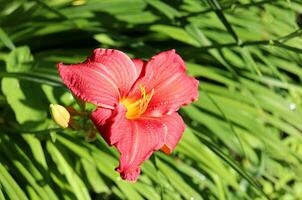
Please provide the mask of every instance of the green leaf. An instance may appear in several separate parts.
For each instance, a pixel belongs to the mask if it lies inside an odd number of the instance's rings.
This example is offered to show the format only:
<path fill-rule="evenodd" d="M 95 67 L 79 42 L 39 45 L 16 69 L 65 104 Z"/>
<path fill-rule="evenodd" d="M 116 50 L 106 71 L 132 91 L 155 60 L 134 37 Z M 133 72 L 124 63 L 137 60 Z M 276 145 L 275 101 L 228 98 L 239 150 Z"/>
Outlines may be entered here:
<path fill-rule="evenodd" d="M 162 13 L 167 17 L 172 20 L 176 17 L 179 17 L 180 15 L 180 13 L 175 9 L 169 5 L 163 2 L 156 0 L 147 0 L 148 4 L 149 4 L 158 10 Z"/>
<path fill-rule="evenodd" d="M 0 163 L 0 198 L 15 199 L 19 196 L 31 199 L 62 199 L 68 200 L 89 198 L 98 199 L 190 199 L 191 195 L 207 199 L 266 199 L 260 189 L 271 199 L 297 199 L 301 196 L 302 152 L 302 89 L 301 22 L 300 15 L 302 4 L 300 0 L 283 1 L 263 0 L 210 0 L 204 1 L 188 0 L 178 1 L 156 0 L 67 0 L 42 1 L 9 0 L 0 2 L 0 75 L 2 92 L 0 96 Z M 118 49 L 136 58 L 149 59 L 158 52 L 174 48 L 186 63 L 188 74 L 195 76 L 199 81 L 199 100 L 188 106 L 180 109 L 187 128 L 175 150 L 169 156 L 159 152 L 143 163 L 140 177 L 136 183 L 129 183 L 121 179 L 119 173 L 114 170 L 118 165 L 119 154 L 115 147 L 110 148 L 99 135 L 94 143 L 83 142 L 82 130 L 55 130 L 47 123 L 51 120 L 47 112 L 49 102 L 75 106 L 74 99 L 58 75 L 56 64 L 60 62 L 71 64 L 83 62 L 97 47 Z M 91 110 L 96 109 L 89 103 Z"/>
<path fill-rule="evenodd" d="M 41 197 L 38 196 L 38 195 L 32 187 L 28 186 L 26 187 L 28 194 L 29 198 L 35 200 L 37 200 L 41 198 Z"/>
<path fill-rule="evenodd" d="M 7 58 L 6 63 L 6 70 L 9 72 L 26 72 L 32 69 L 33 65 L 33 57 L 30 51 L 29 47 L 25 46 L 21 47 L 18 47 L 12 51 L 10 53 Z"/>
<path fill-rule="evenodd" d="M 191 199 L 189 198 L 198 199 L 202 199 L 202 197 L 187 184 L 185 182 L 179 174 L 170 167 L 158 159 L 157 158 L 156 163 L 158 167 L 161 171 L 168 179 L 171 185 L 173 185 L 174 188 L 175 186 L 176 191 L 180 192 L 185 199 Z"/>
<path fill-rule="evenodd" d="M 8 48 L 11 50 L 14 50 L 15 48 L 15 46 L 11 40 L 2 28 L 0 26 L 0 40 L 2 40 L 3 44 Z"/>
<path fill-rule="evenodd" d="M 98 172 L 96 166 L 92 163 L 88 161 L 85 159 L 81 159 L 82 164 L 86 174 L 87 178 L 89 182 L 89 183 L 93 189 L 96 193 L 107 193 L 109 190 L 109 188 L 108 188 Z"/>
<path fill-rule="evenodd" d="M 23 191 L 13 178 L 11 176 L 2 164 L 0 162 L 0 182 L 9 198 L 19 200 L 26 200 L 28 199 Z"/>
<path fill-rule="evenodd" d="M 25 125 L 29 128 L 33 128 L 35 124 L 29 124 L 32 122 L 36 122 L 41 121 L 45 119 L 47 115 L 48 106 L 48 102 L 42 90 L 38 85 L 32 84 L 29 82 L 23 81 L 19 81 L 13 78 L 3 78 L 1 83 L 2 91 L 6 97 L 7 101 L 14 111 L 18 122 Z"/>
<path fill-rule="evenodd" d="M 176 151 L 179 151 L 185 155 L 189 157 L 201 165 L 204 170 L 226 177 L 225 181 L 230 185 L 231 185 L 235 188 L 239 187 L 237 182 L 236 181 L 236 177 L 233 175 L 228 173 L 228 169 L 221 163 L 219 157 L 212 152 L 206 145 L 202 144 L 189 128 L 187 128 L 184 134 L 182 139 L 178 145 Z M 195 114 L 191 109 L 190 113 Z"/>
<path fill-rule="evenodd" d="M 40 140 L 31 135 L 24 135 L 23 139 L 24 138 L 28 144 L 35 159 L 44 169 L 48 171 L 48 168 L 45 155 Z"/>
<path fill-rule="evenodd" d="M 240 166 L 236 163 L 228 156 L 220 150 L 217 146 L 206 140 L 203 140 L 204 143 L 219 156 L 230 165 L 232 166 L 234 170 L 235 170 L 251 184 L 260 194 L 267 198 L 266 194 L 265 194 L 257 181 L 242 169 L 241 170 Z"/>
<path fill-rule="evenodd" d="M 236 42 L 238 42 L 240 41 L 236 33 L 233 29 L 231 24 L 228 21 L 224 14 L 218 1 L 216 0 L 207 0 L 207 1 L 214 10 L 214 11 L 219 19 L 223 24 L 225 26 L 227 30 L 232 36 Z"/>
<path fill-rule="evenodd" d="M 33 122 L 37 121 L 41 121 L 46 118 L 47 102 L 45 95 L 39 86 L 26 81 L 20 81 L 16 79 L 12 78 L 3 78 L 1 86 L 2 86 L 2 90 L 7 99 L 8 102 L 14 111 L 18 122 L 21 124 Z M 27 72 L 31 70 L 33 66 L 33 57 L 28 46 L 20 47 L 13 50 L 8 56 L 6 62 L 6 70 L 9 72 Z M 32 127 L 32 125 L 28 124 L 27 127 Z"/>
<path fill-rule="evenodd" d="M 150 28 L 150 30 L 166 35 L 173 39 L 180 41 L 184 43 L 186 43 L 193 46 L 200 46 L 198 42 L 191 37 L 187 32 L 180 28 L 172 26 L 165 25 L 159 24 L 155 24 L 157 25 L 152 25 Z"/>
<path fill-rule="evenodd" d="M 30 159 L 30 154 L 26 154 L 26 149 L 20 148 L 22 143 L 13 143 L 9 142 L 10 140 L 9 136 L 3 135 L 3 142 L 1 147 L 7 157 L 15 159 L 9 160 L 9 163 L 13 165 L 16 170 L 21 176 L 17 176 L 22 180 L 28 182 L 39 196 L 44 199 L 58 199 L 54 192 L 50 186 L 50 183 L 47 171 L 42 167 L 41 167 Z M 43 180 L 38 182 L 37 180 Z"/>
<path fill-rule="evenodd" d="M 88 191 L 85 185 L 75 171 L 72 166 L 71 166 L 63 155 L 55 145 L 51 142 L 47 142 L 47 148 L 50 153 L 52 158 L 57 165 L 60 171 L 66 178 L 68 182 L 71 186 L 75 195 L 79 199 L 87 200 L 91 199 Z"/>
<path fill-rule="evenodd" d="M 5 200 L 5 199 L 4 195 L 2 191 L 3 189 L 0 183 L 0 200 Z"/>

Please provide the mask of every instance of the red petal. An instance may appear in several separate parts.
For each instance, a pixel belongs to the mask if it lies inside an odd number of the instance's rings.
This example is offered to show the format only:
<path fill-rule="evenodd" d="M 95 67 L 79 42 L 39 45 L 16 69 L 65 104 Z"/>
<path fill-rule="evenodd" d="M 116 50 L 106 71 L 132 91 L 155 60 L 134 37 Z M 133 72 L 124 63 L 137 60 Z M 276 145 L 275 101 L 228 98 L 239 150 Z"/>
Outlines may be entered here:
<path fill-rule="evenodd" d="M 128 93 L 131 87 L 138 77 L 139 75 L 135 65 L 127 55 L 120 51 L 109 49 L 96 49 L 91 57 L 87 59 L 84 63 L 73 65 L 63 65 L 62 63 L 58 64 L 59 72 L 62 79 L 69 89 L 78 97 L 83 100 L 105 107 L 113 109 L 120 98 Z"/>
<path fill-rule="evenodd" d="M 152 155 L 153 151 L 161 149 L 166 153 L 171 153 L 180 139 L 184 131 L 185 125 L 181 117 L 177 112 L 157 118 L 150 117 L 146 118 L 141 118 L 137 120 L 129 120 L 125 118 L 126 108 L 120 104 L 113 112 L 109 109 L 99 108 L 91 114 L 91 119 L 97 127 L 101 134 L 108 144 L 116 146 L 118 150 L 121 154 L 120 159 L 120 164 L 116 170 L 120 173 L 122 178 L 131 181 L 136 181 L 140 173 L 140 165 Z"/>
<path fill-rule="evenodd" d="M 109 145 L 113 145 L 116 146 L 121 155 L 120 158 L 120 164 L 116 170 L 120 173 L 122 178 L 131 181 L 136 181 L 139 175 L 140 171 L 140 166 L 144 160 L 148 159 L 152 155 L 153 151 L 158 150 L 164 145 L 164 141 L 166 132 L 165 128 L 161 122 L 153 119 L 147 119 L 129 120 L 125 118 L 126 109 L 120 104 L 111 117 L 107 120 L 105 125 L 101 125 L 103 124 L 97 122 L 102 121 L 97 119 L 99 115 L 102 111 L 98 109 L 91 117 L 94 122 L 98 128 L 102 135 Z"/>
<path fill-rule="evenodd" d="M 132 60 L 136 67 L 138 75 L 139 74 L 140 75 L 143 68 L 146 63 L 146 62 L 140 59 L 132 59 Z"/>
<path fill-rule="evenodd" d="M 139 174 L 139 169 L 142 162 L 148 159 L 152 155 L 153 151 L 158 150 L 163 146 L 164 134 L 164 129 L 161 123 L 157 121 L 153 120 L 146 120 L 141 119 L 137 120 L 128 121 L 128 126 L 131 131 L 124 135 L 116 144 L 117 148 L 121 154 L 119 168 L 118 166 L 117 171 L 121 173 L 122 178 L 132 181 L 136 180 Z"/>
<path fill-rule="evenodd" d="M 169 115 L 165 115 L 159 118 L 155 118 L 163 124 L 166 130 L 164 144 L 161 149 L 162 150 L 166 153 L 169 154 L 173 151 L 179 141 L 180 140 L 185 128 L 185 125 L 183 121 L 181 116 L 176 112 L 173 113 Z"/>
<path fill-rule="evenodd" d="M 164 114 L 171 113 L 178 110 L 180 106 L 188 104 L 197 99 L 198 95 L 198 81 L 195 79 L 186 75 L 185 71 L 186 69 L 185 65 L 183 61 L 179 55 L 175 53 L 175 50 L 172 50 L 160 53 L 149 60 L 145 67 L 145 75 L 139 80 L 138 80 L 129 95 L 136 96 L 140 96 L 139 85 L 141 84 L 145 86 L 148 93 L 154 88 L 154 95 L 149 103 L 148 108 L 144 115 L 153 116 L 160 116 Z"/>
<path fill-rule="evenodd" d="M 109 145 L 110 143 L 110 135 L 108 135 L 108 132 L 104 131 L 103 132 L 103 128 L 106 122 L 112 115 L 114 111 L 113 111 L 110 109 L 98 107 L 95 111 L 91 113 L 90 118 L 93 122 L 97 128 L 99 132 Z"/>
<path fill-rule="evenodd" d="M 106 74 L 110 77 L 111 77 L 118 87 L 121 93 L 121 96 L 123 96 L 127 93 L 128 93 L 131 87 L 136 80 L 138 78 L 139 74 L 135 65 L 129 57 L 124 53 L 120 51 L 112 49 L 103 49 L 99 48 L 101 49 L 95 49 L 92 56 L 89 60 L 93 62 L 100 63 L 107 67 L 105 68 L 104 68 L 102 72 Z"/>

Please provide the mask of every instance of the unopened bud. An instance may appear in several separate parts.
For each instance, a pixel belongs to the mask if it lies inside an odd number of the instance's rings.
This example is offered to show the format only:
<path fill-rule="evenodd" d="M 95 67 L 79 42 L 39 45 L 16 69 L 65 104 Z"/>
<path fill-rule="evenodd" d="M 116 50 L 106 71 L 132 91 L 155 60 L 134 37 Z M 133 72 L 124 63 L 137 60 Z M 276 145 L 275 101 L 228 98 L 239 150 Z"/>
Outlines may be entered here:
<path fill-rule="evenodd" d="M 70 119 L 70 114 L 66 108 L 60 105 L 56 104 L 50 104 L 50 112 L 52 116 L 52 118 L 55 122 L 58 125 L 63 128 L 67 128 L 69 125 Z"/>

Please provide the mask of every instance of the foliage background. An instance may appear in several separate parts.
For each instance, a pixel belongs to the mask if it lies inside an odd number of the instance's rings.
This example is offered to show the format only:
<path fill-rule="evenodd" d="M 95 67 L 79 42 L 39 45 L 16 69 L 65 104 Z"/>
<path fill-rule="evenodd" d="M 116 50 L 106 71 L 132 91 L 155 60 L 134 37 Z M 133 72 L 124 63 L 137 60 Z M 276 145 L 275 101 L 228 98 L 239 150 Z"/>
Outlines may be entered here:
<path fill-rule="evenodd" d="M 301 85 L 302 75 L 302 48 L 301 31 L 296 20 L 297 13 L 302 11 L 302 2 L 298 0 L 180 0 L 171 1 L 139 0 L 0 0 L 0 75 L 1 79 L 0 110 L 0 199 L 186 199 L 276 199 L 293 200 L 302 198 L 302 89 Z M 121 180 L 114 170 L 118 163 L 118 154 L 113 148 L 109 148 L 100 137 L 93 144 L 84 141 L 82 132 L 62 131 L 51 121 L 48 109 L 49 103 L 57 103 L 67 106 L 76 104 L 70 93 L 63 85 L 57 75 L 56 62 L 73 63 L 81 62 L 97 47 L 121 49 L 133 57 L 148 58 L 158 52 L 174 48 L 186 61 L 189 73 L 200 79 L 200 97 L 198 102 L 184 108 L 180 111 L 186 122 L 187 129 L 175 152 L 170 156 L 158 152 L 142 166 L 142 174 L 137 183 L 133 184 Z"/>

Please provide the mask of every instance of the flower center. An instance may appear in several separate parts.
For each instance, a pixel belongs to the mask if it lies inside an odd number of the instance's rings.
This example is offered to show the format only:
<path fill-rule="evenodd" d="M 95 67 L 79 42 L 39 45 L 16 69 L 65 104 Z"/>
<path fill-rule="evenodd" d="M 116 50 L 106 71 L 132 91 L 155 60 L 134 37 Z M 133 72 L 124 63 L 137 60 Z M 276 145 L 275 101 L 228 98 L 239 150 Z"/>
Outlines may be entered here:
<path fill-rule="evenodd" d="M 142 85 L 140 85 L 141 98 L 137 99 L 134 100 L 130 98 L 123 98 L 119 101 L 127 108 L 126 117 L 128 119 L 136 119 L 140 117 L 146 110 L 151 99 L 154 93 L 154 89 L 153 88 L 150 94 L 147 94 L 144 86 Z"/>

